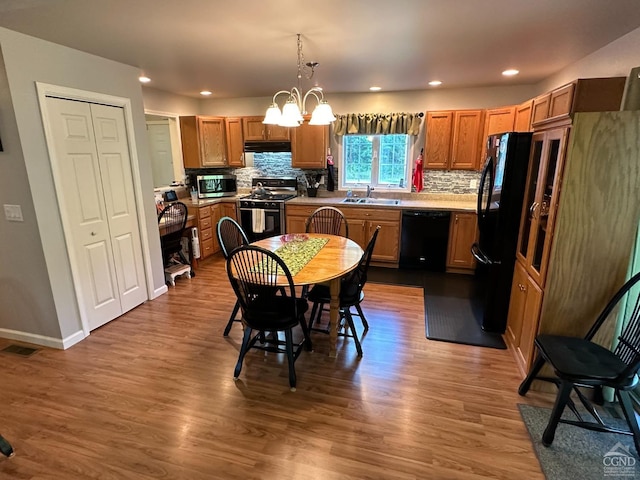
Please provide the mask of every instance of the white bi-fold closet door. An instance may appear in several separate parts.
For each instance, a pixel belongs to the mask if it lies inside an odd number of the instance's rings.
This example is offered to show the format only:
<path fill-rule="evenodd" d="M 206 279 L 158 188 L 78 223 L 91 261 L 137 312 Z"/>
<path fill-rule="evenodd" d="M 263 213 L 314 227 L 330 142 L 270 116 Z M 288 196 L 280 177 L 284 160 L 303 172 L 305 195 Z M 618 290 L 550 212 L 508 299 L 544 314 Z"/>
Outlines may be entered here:
<path fill-rule="evenodd" d="M 66 218 L 65 231 L 80 308 L 84 313 L 90 331 L 97 328 L 145 301 L 147 297 L 138 218 L 136 212 L 130 157 L 123 108 L 50 97 L 46 97 L 46 103 L 55 152 L 55 161 L 59 174 L 56 184 L 60 206 Z"/>

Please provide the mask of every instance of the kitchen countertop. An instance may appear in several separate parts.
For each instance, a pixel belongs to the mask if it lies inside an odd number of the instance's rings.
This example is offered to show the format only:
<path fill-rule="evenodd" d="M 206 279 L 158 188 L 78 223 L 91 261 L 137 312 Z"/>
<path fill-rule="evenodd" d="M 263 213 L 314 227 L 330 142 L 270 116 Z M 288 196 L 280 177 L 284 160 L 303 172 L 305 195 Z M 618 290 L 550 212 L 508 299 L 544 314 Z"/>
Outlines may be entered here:
<path fill-rule="evenodd" d="M 477 201 L 475 194 L 430 194 L 407 194 L 390 197 L 376 196 L 372 198 L 394 198 L 400 200 L 400 204 L 396 205 L 363 204 L 341 203 L 345 196 L 340 195 L 311 197 L 299 196 L 287 201 L 285 205 L 316 205 L 321 206 L 325 205 L 339 207 L 372 208 L 420 210 L 429 210 L 470 212 L 475 213 Z M 189 207 L 199 207 L 221 203 L 235 203 L 240 198 L 246 196 L 245 193 L 230 197 L 213 198 L 192 202 L 190 198 L 179 199 Z"/>
<path fill-rule="evenodd" d="M 475 194 L 415 194 L 408 198 L 373 196 L 373 198 L 399 198 L 400 202 L 398 205 L 363 204 L 341 203 L 345 196 L 297 197 L 286 202 L 286 205 L 323 205 L 334 206 L 338 208 L 347 206 L 358 208 L 377 208 L 408 210 L 431 210 L 448 211 L 469 212 L 475 213 L 477 206 L 477 199 Z"/>

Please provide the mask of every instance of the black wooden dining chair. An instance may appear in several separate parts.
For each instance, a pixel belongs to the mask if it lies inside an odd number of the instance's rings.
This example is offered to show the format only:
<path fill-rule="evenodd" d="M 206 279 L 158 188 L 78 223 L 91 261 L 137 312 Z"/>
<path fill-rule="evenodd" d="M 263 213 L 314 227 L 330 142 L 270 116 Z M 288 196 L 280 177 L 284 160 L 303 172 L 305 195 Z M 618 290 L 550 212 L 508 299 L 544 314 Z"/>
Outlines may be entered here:
<path fill-rule="evenodd" d="M 0 453 L 1 453 L 7 457 L 11 457 L 14 453 L 13 449 L 11 445 L 5 438 L 0 435 Z"/>
<path fill-rule="evenodd" d="M 348 237 L 348 224 L 346 219 L 341 211 L 335 207 L 325 206 L 326 207 L 321 207 L 314 211 L 305 221 L 305 231 L 308 233 L 315 233 L 337 235 L 342 235 L 342 227 L 344 224 L 344 237 Z"/>
<path fill-rule="evenodd" d="M 306 300 L 296 297 L 296 292 L 291 274 L 283 260 L 274 253 L 256 246 L 246 245 L 234 249 L 227 260 L 227 271 L 230 281 L 240 305 L 244 327 L 244 334 L 237 363 L 234 372 L 234 381 L 239 377 L 245 356 L 250 348 L 259 348 L 271 352 L 286 353 L 289 370 L 289 385 L 294 392 L 297 382 L 294 364 L 304 346 L 311 351 L 311 341 L 304 316 L 309 307 Z M 298 326 L 302 327 L 302 339 L 294 344 L 293 329 Z M 285 294 L 281 296 L 277 283 L 278 277 L 286 279 Z M 285 341 L 279 340 L 276 332 L 285 332 Z M 264 332 L 274 332 L 273 336 L 264 335 Z"/>
<path fill-rule="evenodd" d="M 362 349 L 353 320 L 353 314 L 349 308 L 355 307 L 362 322 L 365 332 L 370 328 L 361 307 L 361 303 L 364 299 L 363 289 L 367 280 L 367 273 L 378 234 L 381 227 L 377 226 L 356 268 L 350 272 L 341 279 L 339 314 L 341 326 L 345 330 L 338 335 L 353 337 L 359 357 L 363 355 Z M 309 320 L 309 329 L 329 334 L 329 325 L 325 328 L 314 328 L 314 323 L 319 321 L 323 311 L 328 311 L 324 307 L 330 303 L 330 290 L 328 285 L 322 284 L 317 284 L 309 291 L 308 298 L 313 304 Z"/>
<path fill-rule="evenodd" d="M 526 395 L 534 379 L 553 382 L 559 388 L 550 418 L 542 437 L 542 444 L 549 447 L 554 439 L 558 423 L 564 423 L 600 432 L 620 433 L 633 436 L 636 450 L 640 455 L 640 434 L 629 392 L 638 386 L 638 371 L 640 366 L 640 273 L 637 273 L 620 288 L 602 311 L 585 337 L 579 338 L 542 334 L 538 335 L 535 340 L 538 353 L 531 370 L 519 388 L 519 395 Z M 595 399 L 599 402 L 602 397 L 602 387 L 609 387 L 613 389 L 630 430 L 623 430 L 606 425 L 587 396 L 578 387 L 595 388 Z M 623 328 L 612 351 L 594 342 L 594 337 L 603 326 L 613 321 L 612 329 L 619 321 Z M 594 421 L 584 421 L 582 415 L 571 398 L 572 390 Z M 544 363 L 549 363 L 556 375 L 551 378 L 538 376 Z M 570 408 L 578 420 L 561 418 L 566 405 Z"/>
<path fill-rule="evenodd" d="M 188 214 L 188 208 L 183 202 L 174 202 L 164 208 L 158 216 L 158 224 L 162 227 L 161 244 L 164 268 L 170 266 L 175 256 L 178 255 L 180 262 L 186 265 L 190 265 L 190 263 L 183 254 L 181 240 L 186 225 Z"/>
<path fill-rule="evenodd" d="M 250 244 L 246 234 L 240 225 L 231 217 L 225 216 L 220 219 L 216 227 L 217 236 L 224 258 L 228 260 L 231 251 L 240 246 Z M 223 335 L 228 336 L 235 320 L 241 322 L 237 317 L 240 307 L 239 301 L 236 301 L 230 317 L 225 328 Z"/>

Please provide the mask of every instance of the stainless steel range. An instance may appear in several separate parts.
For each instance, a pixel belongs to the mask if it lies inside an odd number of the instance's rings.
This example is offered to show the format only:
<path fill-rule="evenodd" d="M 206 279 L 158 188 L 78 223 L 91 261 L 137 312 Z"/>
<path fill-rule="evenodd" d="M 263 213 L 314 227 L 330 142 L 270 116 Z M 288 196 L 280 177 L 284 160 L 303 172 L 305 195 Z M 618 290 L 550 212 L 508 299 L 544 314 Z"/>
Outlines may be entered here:
<path fill-rule="evenodd" d="M 252 193 L 238 200 L 238 207 L 241 225 L 251 242 L 264 238 L 285 233 L 285 219 L 284 204 L 288 200 L 297 196 L 297 178 L 280 178 L 258 177 L 252 180 Z"/>

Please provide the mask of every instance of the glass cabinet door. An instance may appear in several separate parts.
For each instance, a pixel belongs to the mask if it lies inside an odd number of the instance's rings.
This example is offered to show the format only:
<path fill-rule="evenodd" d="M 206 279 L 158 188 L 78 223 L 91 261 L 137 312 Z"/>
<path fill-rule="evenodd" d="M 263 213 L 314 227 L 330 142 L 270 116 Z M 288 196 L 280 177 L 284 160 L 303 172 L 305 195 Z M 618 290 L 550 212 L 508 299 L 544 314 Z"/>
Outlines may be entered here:
<path fill-rule="evenodd" d="M 526 248 L 526 266 L 529 274 L 539 286 L 543 287 L 551 244 L 553 225 L 558 199 L 558 194 L 567 136 L 568 128 L 561 128 L 543 133 L 541 145 L 538 146 L 539 138 L 534 135 L 534 145 L 532 151 L 534 165 L 536 160 L 535 155 L 540 151 L 540 158 L 537 178 L 535 182 L 535 196 L 533 202 L 529 203 L 527 214 L 529 221 L 524 223 L 524 227 L 528 229 L 528 239 L 526 247 L 521 244 L 521 248 Z"/>
<path fill-rule="evenodd" d="M 537 133 L 533 135 L 530 159 L 527 180 L 524 197 L 519 238 L 518 243 L 517 257 L 526 265 L 527 264 L 528 250 L 532 228 L 533 218 L 533 209 L 535 202 L 540 165 L 544 142 L 544 133 Z"/>

